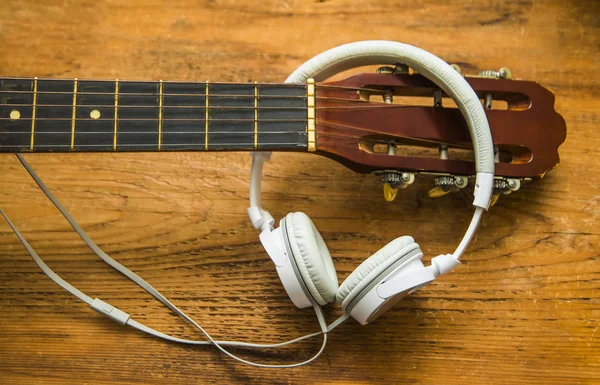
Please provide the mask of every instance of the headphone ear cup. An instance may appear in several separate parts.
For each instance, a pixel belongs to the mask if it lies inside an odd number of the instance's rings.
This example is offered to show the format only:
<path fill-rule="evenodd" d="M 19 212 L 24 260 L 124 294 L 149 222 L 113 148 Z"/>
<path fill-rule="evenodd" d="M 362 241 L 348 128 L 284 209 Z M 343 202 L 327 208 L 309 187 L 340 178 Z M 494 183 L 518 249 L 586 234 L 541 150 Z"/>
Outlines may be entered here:
<path fill-rule="evenodd" d="M 339 288 L 337 274 L 334 264 L 328 249 L 322 237 L 313 223 L 307 215 L 301 212 L 294 212 L 287 215 L 282 221 L 281 226 L 285 226 L 289 245 L 300 276 L 298 278 L 303 280 L 312 298 L 320 305 L 324 305 L 334 300 Z"/>
<path fill-rule="evenodd" d="M 373 282 L 377 280 L 383 273 L 408 254 L 419 248 L 419 244 L 415 243 L 413 238 L 409 236 L 403 236 L 392 241 L 363 262 L 351 273 L 341 285 L 336 296 L 336 301 L 341 305 L 344 310 Z"/>

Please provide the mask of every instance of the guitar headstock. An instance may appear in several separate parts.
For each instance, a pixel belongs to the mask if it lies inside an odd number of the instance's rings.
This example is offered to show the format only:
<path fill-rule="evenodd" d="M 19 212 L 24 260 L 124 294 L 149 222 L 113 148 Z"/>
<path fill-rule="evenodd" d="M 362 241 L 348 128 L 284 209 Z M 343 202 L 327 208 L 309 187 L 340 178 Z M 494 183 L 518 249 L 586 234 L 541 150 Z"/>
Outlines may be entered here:
<path fill-rule="evenodd" d="M 475 174 L 471 140 L 465 120 L 453 101 L 433 83 L 419 74 L 397 73 L 361 73 L 340 81 L 318 83 L 316 87 L 316 121 L 317 151 L 342 163 L 358 172 L 372 172 L 399 176 L 391 179 L 400 184 L 415 173 L 430 173 L 448 177 L 468 177 Z M 527 180 L 540 178 L 559 163 L 558 148 L 566 136 L 565 120 L 554 110 L 554 94 L 536 82 L 478 76 L 465 78 L 480 98 L 486 110 L 496 151 L 496 175 L 507 180 Z"/>

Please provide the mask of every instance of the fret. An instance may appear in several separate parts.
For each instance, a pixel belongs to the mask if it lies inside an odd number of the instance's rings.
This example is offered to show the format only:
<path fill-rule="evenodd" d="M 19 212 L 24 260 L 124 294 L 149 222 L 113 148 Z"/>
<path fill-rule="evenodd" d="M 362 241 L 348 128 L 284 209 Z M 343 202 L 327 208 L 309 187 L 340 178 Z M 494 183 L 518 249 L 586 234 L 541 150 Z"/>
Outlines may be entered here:
<path fill-rule="evenodd" d="M 31 123 L 33 96 L 33 81 L 30 79 L 0 79 L 0 118 L 3 119 L 0 126 L 0 152 L 9 151 L 30 151 L 31 139 Z"/>
<path fill-rule="evenodd" d="M 159 82 L 159 112 L 158 133 L 158 151 L 161 151 L 162 141 L 162 136 L 163 114 L 163 82 L 161 79 Z"/>
<path fill-rule="evenodd" d="M 165 82 L 163 92 L 163 139 L 162 150 L 201 150 L 206 148 L 206 119 L 207 115 L 206 106 L 206 83 L 175 83 Z M 178 120 L 175 119 L 196 119 L 192 121 Z"/>
<path fill-rule="evenodd" d="M 259 85 L 258 118 L 260 129 L 258 135 L 258 149 L 276 149 L 284 146 L 288 147 L 293 146 L 298 149 L 307 147 L 306 121 L 307 119 L 307 99 L 306 86 L 294 86 L 273 84 L 271 85 Z M 262 108 L 264 107 L 278 107 L 274 109 Z M 283 119 L 292 119 L 294 120 L 277 121 Z M 273 96 L 283 96 L 280 98 Z"/>
<path fill-rule="evenodd" d="M 224 84 L 209 84 L 210 102 L 211 108 L 208 109 L 208 150 L 220 150 L 224 149 L 251 150 L 254 148 L 254 84 Z"/>
<path fill-rule="evenodd" d="M 76 98 L 76 115 L 77 131 L 74 142 L 74 151 L 114 151 L 114 126 L 115 106 L 115 97 L 114 93 L 116 85 L 114 81 L 86 81 L 78 80 L 78 90 Z"/>
<path fill-rule="evenodd" d="M 209 128 L 209 83 L 210 82 L 206 81 L 205 92 L 205 110 L 206 108 L 205 115 L 205 150 L 208 150 L 208 146 L 209 140 L 208 136 Z"/>
<path fill-rule="evenodd" d="M 76 117 L 76 110 L 77 92 L 77 88 L 78 82 L 77 78 L 74 79 L 73 94 L 73 103 L 72 116 L 71 135 L 70 150 L 72 151 L 74 148 L 75 137 Z"/>
<path fill-rule="evenodd" d="M 254 149 L 255 151 L 258 147 L 258 89 L 257 82 L 255 82 L 254 85 Z"/>
<path fill-rule="evenodd" d="M 153 151 L 157 150 L 159 142 L 159 122 L 160 108 L 159 82 L 137 82 L 123 81 L 119 83 L 118 102 L 118 128 L 116 150 L 121 151 Z M 139 106 L 147 106 L 142 108 Z"/>
<path fill-rule="evenodd" d="M 32 105 L 31 126 L 31 136 L 30 151 L 34 150 L 35 128 L 36 109 L 37 99 L 38 78 L 36 77 L 34 78 L 33 87 L 33 98 Z"/>
<path fill-rule="evenodd" d="M 70 143 L 72 134 L 73 88 L 74 81 L 70 80 L 49 80 L 39 79 L 37 83 L 37 91 L 34 95 L 34 109 L 35 117 L 32 117 L 32 125 L 35 125 L 34 136 L 34 151 L 68 151 L 70 148 Z M 52 92 L 65 92 L 59 94 Z"/>
<path fill-rule="evenodd" d="M 118 116 L 118 110 L 119 88 L 119 81 L 117 78 L 115 81 L 114 102 L 114 121 L 113 142 L 113 151 L 117 151 L 117 138 Z"/>
<path fill-rule="evenodd" d="M 311 78 L 307 80 L 307 117 L 308 119 L 307 124 L 308 146 L 308 150 L 312 152 L 316 150 L 316 144 L 315 121 L 315 84 L 314 79 Z"/>

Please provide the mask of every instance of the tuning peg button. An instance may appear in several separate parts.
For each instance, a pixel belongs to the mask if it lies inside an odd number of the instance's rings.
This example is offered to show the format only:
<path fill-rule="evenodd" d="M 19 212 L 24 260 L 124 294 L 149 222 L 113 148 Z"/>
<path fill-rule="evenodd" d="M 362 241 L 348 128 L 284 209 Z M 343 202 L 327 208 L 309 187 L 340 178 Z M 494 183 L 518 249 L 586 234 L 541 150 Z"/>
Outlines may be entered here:
<path fill-rule="evenodd" d="M 384 183 L 383 187 L 383 191 L 384 197 L 386 201 L 390 202 L 394 201 L 397 195 L 398 190 L 397 188 L 393 188 L 389 183 Z"/>
<path fill-rule="evenodd" d="M 437 198 L 445 195 L 451 192 L 449 191 L 451 190 L 446 190 L 439 186 L 436 186 L 429 190 L 428 194 L 430 198 Z"/>
<path fill-rule="evenodd" d="M 490 201 L 490 207 L 494 206 L 498 200 L 499 198 L 499 194 L 493 194 Z"/>
<path fill-rule="evenodd" d="M 415 181 L 415 174 L 410 172 L 406 172 L 400 173 L 396 171 L 389 171 L 381 174 L 383 185 L 383 190 L 386 201 L 393 201 L 397 194 L 398 189 L 404 189 Z"/>
<path fill-rule="evenodd" d="M 460 190 L 468 185 L 468 178 L 465 176 L 440 176 L 435 178 L 434 185 L 435 183 L 435 187 L 430 190 L 428 194 L 431 198 L 435 198 L 443 196 L 451 192 L 455 192 Z"/>

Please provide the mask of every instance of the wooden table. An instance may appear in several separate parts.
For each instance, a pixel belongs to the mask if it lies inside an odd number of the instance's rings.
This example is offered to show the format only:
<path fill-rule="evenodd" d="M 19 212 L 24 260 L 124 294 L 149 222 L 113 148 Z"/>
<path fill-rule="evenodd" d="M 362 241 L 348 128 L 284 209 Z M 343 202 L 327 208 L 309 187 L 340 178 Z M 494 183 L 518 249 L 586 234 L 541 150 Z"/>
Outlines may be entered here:
<path fill-rule="evenodd" d="M 586 384 L 600 383 L 600 253 L 599 83 L 600 7 L 598 1 L 386 1 L 264 1 L 254 5 L 233 1 L 29 1 L 5 0 L 0 8 L 0 74 L 13 76 L 240 81 L 281 81 L 308 57 L 342 43 L 366 39 L 391 39 L 415 44 L 461 66 L 468 73 L 508 66 L 516 77 L 537 81 L 555 91 L 557 109 L 568 122 L 568 138 L 560 150 L 561 164 L 544 178 L 501 200 L 488 214 L 460 268 L 403 301 L 381 319 L 365 328 L 349 321 L 332 334 L 326 352 L 313 365 L 291 370 L 262 370 L 239 365 L 211 348 L 190 348 L 156 340 L 102 318 L 47 279 L 35 265 L 3 221 L 0 226 L 0 383 L 128 383 L 170 384 L 247 382 L 251 383 Z M 312 310 L 298 310 L 289 301 L 246 216 L 250 159 L 247 153 L 167 153 L 158 154 L 39 154 L 26 156 L 52 190 L 102 248 L 165 293 L 217 337 L 259 342 L 278 341 L 318 330 Z M 275 154 L 266 168 L 264 203 L 278 219 L 292 209 L 310 214 L 332 251 L 341 281 L 365 258 L 398 235 L 413 234 L 427 257 L 453 250 L 470 217 L 470 191 L 433 200 L 426 196 L 431 181 L 422 179 L 401 194 L 395 203 L 384 202 L 378 177 L 356 174 L 328 159 L 308 155 Z M 54 270 L 88 294 L 108 300 L 154 328 L 180 336 L 202 339 L 201 335 L 91 253 L 33 183 L 13 155 L 1 155 L 0 204 Z M 238 350 L 245 358 L 286 363 L 308 357 L 319 347 L 316 340 L 277 352 L 254 354 Z M 338 305 L 325 309 L 329 321 L 341 314 Z"/>

